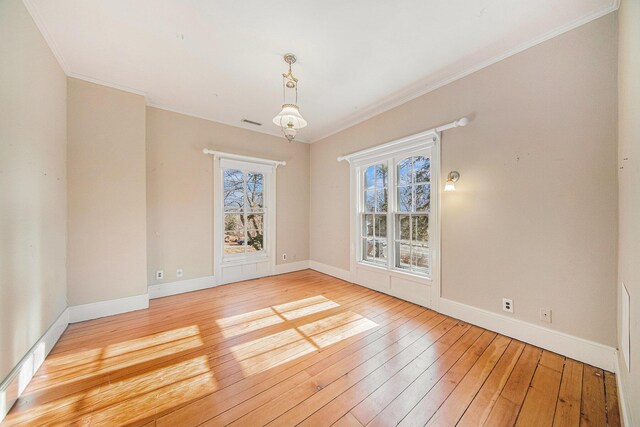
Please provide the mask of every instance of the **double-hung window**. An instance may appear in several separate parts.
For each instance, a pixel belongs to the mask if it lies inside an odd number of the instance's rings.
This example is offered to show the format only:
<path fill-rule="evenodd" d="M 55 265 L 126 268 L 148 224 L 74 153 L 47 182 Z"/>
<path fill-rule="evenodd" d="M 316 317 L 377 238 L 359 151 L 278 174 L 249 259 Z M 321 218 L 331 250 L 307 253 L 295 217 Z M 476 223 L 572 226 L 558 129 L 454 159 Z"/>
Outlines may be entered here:
<path fill-rule="evenodd" d="M 378 155 L 374 163 L 363 163 L 358 168 L 358 186 L 359 204 L 358 221 L 360 249 L 357 254 L 357 262 L 427 277 L 431 277 L 430 227 L 432 195 L 431 190 L 431 151 L 428 147 L 390 152 L 387 157 Z"/>
<path fill-rule="evenodd" d="M 264 231 L 266 214 L 264 200 L 264 175 L 259 172 L 245 171 L 237 169 L 223 169 L 223 197 L 224 219 L 224 249 L 225 257 L 230 257 L 262 252 L 265 247 L 265 235 Z"/>

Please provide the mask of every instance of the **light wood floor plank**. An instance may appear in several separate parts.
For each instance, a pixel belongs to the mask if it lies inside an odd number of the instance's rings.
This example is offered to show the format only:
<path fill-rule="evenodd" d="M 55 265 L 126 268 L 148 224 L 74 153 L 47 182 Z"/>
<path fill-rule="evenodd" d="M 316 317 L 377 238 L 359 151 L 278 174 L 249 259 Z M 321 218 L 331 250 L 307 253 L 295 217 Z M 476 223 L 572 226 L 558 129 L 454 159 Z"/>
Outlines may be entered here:
<path fill-rule="evenodd" d="M 580 425 L 580 413 L 583 370 L 583 364 L 572 360 L 567 359 L 564 370 L 558 399 L 554 421 L 554 427 L 567 427 Z"/>
<path fill-rule="evenodd" d="M 526 396 L 521 410 L 516 423 L 516 427 L 543 427 L 552 425 L 562 376 L 562 372 L 558 370 L 563 364 L 563 357 L 544 351 L 541 358 Z"/>
<path fill-rule="evenodd" d="M 515 365 L 523 351 L 525 346 L 523 343 L 514 340 L 510 344 L 485 383 L 465 411 L 457 426 L 462 427 L 482 426 L 487 418 L 505 385 Z"/>
<path fill-rule="evenodd" d="M 594 426 L 606 426 L 606 408 L 605 397 L 604 376 L 602 370 L 585 364 L 583 372 L 582 403 L 580 425 L 581 427 Z"/>
<path fill-rule="evenodd" d="M 607 425 L 610 427 L 621 427 L 620 412 L 615 375 L 609 372 L 605 372 L 605 384 L 607 419 Z"/>
<path fill-rule="evenodd" d="M 125 425 L 134 426 L 259 425 L 286 426 L 293 425 L 350 427 L 400 425 L 480 426 L 549 425 L 620 425 L 615 375 L 459 321 L 393 297 L 310 270 L 305 270 L 153 300 L 147 309 L 70 325 L 1 426 Z"/>

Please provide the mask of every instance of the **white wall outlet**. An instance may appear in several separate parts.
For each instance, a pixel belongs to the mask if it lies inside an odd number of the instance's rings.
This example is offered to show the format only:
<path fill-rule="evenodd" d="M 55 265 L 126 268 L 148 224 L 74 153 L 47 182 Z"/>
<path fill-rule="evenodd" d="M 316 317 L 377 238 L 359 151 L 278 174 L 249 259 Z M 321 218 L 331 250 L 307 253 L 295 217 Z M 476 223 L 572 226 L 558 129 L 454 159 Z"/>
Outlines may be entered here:
<path fill-rule="evenodd" d="M 157 270 L 156 273 L 156 280 L 162 280 L 164 277 L 164 271 L 162 270 Z"/>
<path fill-rule="evenodd" d="M 179 278 L 183 277 L 183 275 L 184 273 L 182 268 L 178 268 L 176 271 L 176 277 Z"/>
<path fill-rule="evenodd" d="M 287 255 L 288 254 L 284 253 L 282 255 L 282 260 L 287 260 Z"/>
<path fill-rule="evenodd" d="M 552 311 L 551 309 L 547 309 L 541 308 L 540 311 L 540 321 L 546 322 L 548 323 L 552 323 Z"/>
<path fill-rule="evenodd" d="M 514 312 L 513 307 L 513 302 L 511 299 L 503 298 L 502 301 L 502 305 L 503 311 L 507 312 L 512 313 Z"/>

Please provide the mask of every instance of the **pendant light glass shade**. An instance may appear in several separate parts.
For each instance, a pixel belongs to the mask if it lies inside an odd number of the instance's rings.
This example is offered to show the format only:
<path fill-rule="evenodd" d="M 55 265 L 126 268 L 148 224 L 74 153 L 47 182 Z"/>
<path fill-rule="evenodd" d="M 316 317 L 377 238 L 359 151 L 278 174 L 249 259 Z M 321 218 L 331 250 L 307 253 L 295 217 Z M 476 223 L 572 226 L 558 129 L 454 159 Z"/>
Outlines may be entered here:
<path fill-rule="evenodd" d="M 286 128 L 300 129 L 307 126 L 307 122 L 302 116 L 299 111 L 298 106 L 294 104 L 284 104 L 280 113 L 274 117 L 273 122 L 284 130 Z"/>

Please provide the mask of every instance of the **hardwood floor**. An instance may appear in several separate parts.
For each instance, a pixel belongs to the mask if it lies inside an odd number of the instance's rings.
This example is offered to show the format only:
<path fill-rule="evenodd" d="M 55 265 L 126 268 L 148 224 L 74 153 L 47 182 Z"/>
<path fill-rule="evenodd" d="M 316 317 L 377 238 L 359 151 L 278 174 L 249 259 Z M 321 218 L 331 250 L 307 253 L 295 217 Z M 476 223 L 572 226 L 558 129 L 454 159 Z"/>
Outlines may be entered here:
<path fill-rule="evenodd" d="M 284 426 L 395 426 L 620 426 L 614 375 L 421 307 L 311 270 L 306 270 L 151 301 L 150 309 L 70 325 L 2 425 L 41 425 L 250 426 L 257 425 Z"/>

